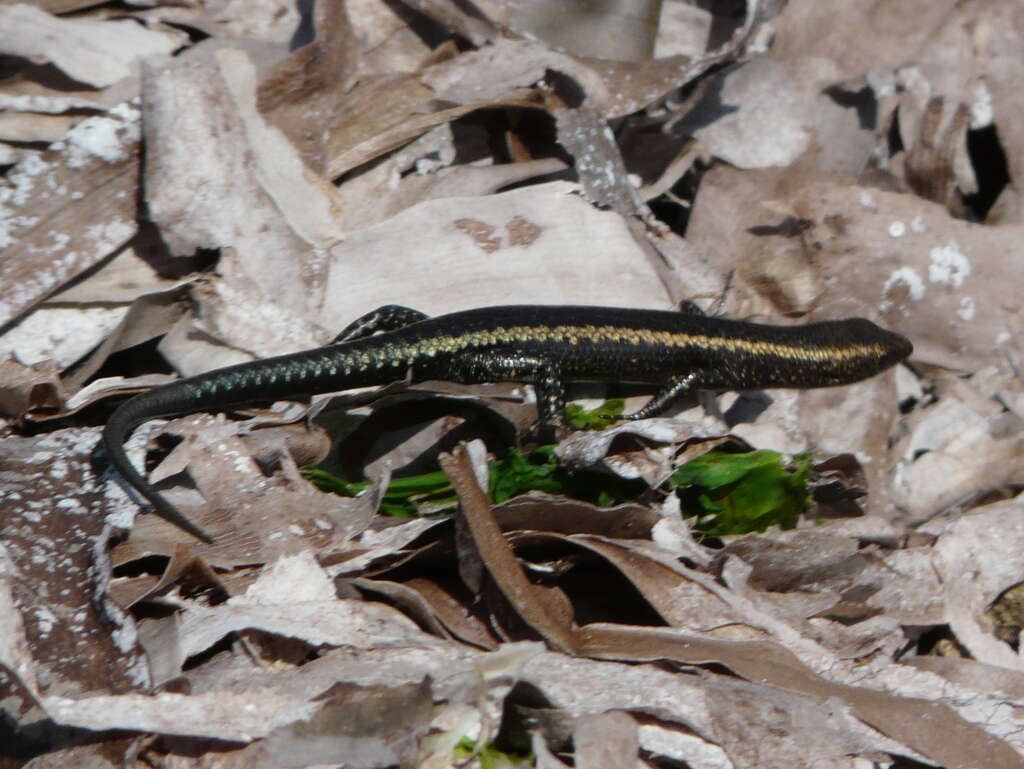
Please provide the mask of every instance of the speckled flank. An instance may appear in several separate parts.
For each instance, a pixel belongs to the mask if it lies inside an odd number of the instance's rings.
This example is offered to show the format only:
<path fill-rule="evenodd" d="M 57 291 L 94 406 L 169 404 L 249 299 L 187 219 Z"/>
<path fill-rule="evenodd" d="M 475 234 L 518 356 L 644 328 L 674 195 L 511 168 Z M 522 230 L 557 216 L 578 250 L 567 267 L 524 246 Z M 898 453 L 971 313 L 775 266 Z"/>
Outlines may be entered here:
<path fill-rule="evenodd" d="M 616 326 L 574 325 L 519 325 L 455 334 L 444 334 L 410 341 L 363 348 L 353 345 L 324 348 L 323 354 L 302 358 L 285 357 L 256 367 L 245 364 L 236 371 L 225 370 L 220 376 L 203 379 L 196 383 L 196 394 L 209 396 L 320 379 L 343 379 L 394 366 L 410 366 L 417 362 L 442 356 L 452 356 L 468 350 L 502 346 L 533 345 L 579 345 L 655 347 L 712 354 L 815 364 L 820 363 L 842 364 L 855 367 L 861 362 L 876 361 L 891 352 L 891 347 L 878 342 L 850 343 L 841 345 L 786 343 L 731 336 L 689 333 Z"/>

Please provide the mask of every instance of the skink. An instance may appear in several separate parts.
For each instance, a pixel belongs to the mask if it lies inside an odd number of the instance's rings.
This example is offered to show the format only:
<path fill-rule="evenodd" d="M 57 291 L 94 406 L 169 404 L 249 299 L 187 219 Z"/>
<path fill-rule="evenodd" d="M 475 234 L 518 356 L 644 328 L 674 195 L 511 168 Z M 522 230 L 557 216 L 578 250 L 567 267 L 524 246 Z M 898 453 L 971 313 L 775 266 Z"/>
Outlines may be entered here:
<path fill-rule="evenodd" d="M 224 408 L 256 400 L 271 400 L 395 382 L 437 380 L 465 383 L 520 381 L 536 387 L 540 424 L 562 426 L 566 381 L 644 382 L 660 388 L 646 405 L 622 419 L 639 419 L 659 415 L 691 389 L 742 390 L 782 387 L 809 388 L 848 384 L 873 376 L 912 354 L 910 341 L 861 317 L 796 326 L 777 326 L 706 316 L 696 311 L 664 311 L 586 306 L 501 306 L 468 310 L 431 318 L 415 310 L 391 304 L 356 320 L 328 346 L 213 370 L 139 394 L 118 407 L 105 426 L 103 442 L 112 467 L 169 522 L 208 543 L 214 540 L 160 495 L 131 464 L 122 446 L 133 430 L 149 419 Z"/>

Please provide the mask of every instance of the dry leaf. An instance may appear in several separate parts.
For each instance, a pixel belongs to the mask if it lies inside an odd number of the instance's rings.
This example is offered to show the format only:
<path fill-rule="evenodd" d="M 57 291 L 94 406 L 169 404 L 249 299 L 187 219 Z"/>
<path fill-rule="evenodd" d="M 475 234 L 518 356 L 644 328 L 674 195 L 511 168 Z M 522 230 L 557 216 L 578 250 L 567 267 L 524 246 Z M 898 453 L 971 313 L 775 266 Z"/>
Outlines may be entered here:
<path fill-rule="evenodd" d="M 901 765 L 1004 769 L 1022 765 L 1019 497 L 1023 403 L 1018 287 L 1021 19 L 1015 2 L 878 4 L 869 9 L 806 2 L 714 4 L 664 0 L 655 60 L 632 28 L 610 30 L 637 45 L 612 49 L 574 24 L 561 24 L 574 53 L 531 34 L 504 0 L 321 0 L 312 9 L 284 0 L 188 4 L 54 1 L 0 7 L 0 52 L 7 53 L 0 105 L 0 349 L 14 356 L 0 372 L 5 405 L 0 553 L 0 693 L 7 752 L 29 767 L 207 764 L 229 767 L 445 765 L 533 761 L 539 766 L 846 767 Z M 848 388 L 696 396 L 673 416 L 572 435 L 557 448 L 562 459 L 658 486 L 670 471 L 714 446 L 814 452 L 818 510 L 792 530 L 702 540 L 683 517 L 680 497 L 653 489 L 611 509 L 536 494 L 491 506 L 482 443 L 444 460 L 463 505 L 456 518 L 393 519 L 375 515 L 391 469 L 425 471 L 439 452 L 484 435 L 499 456 L 536 417 L 530 389 L 518 383 L 424 385 L 355 393 L 332 399 L 333 414 L 293 403 L 245 421 L 197 415 L 152 428 L 161 462 L 150 476 L 174 502 L 223 537 L 202 547 L 148 514 L 116 545 L 140 508 L 89 462 L 110 396 L 228 364 L 325 344 L 361 313 L 398 302 L 432 313 L 511 302 L 668 307 L 686 298 L 714 314 L 784 323 L 860 315 L 910 335 L 917 351 L 909 366 Z M 321 458 L 338 429 L 346 431 L 335 466 L 379 481 L 355 501 L 315 492 L 295 464 Z M 127 447 L 143 467 L 145 429 Z M 606 396 L 584 383 L 571 395 Z M 294 424 L 315 414 L 324 428 Z"/>
<path fill-rule="evenodd" d="M 101 21 L 90 19 L 59 19 L 27 4 L 12 4 L 0 9 L 0 42 L 0 49 L 6 54 L 30 58 L 36 63 L 51 62 L 74 80 L 99 88 L 109 86 L 133 74 L 133 68 L 145 55 L 170 54 L 180 42 L 172 37 L 143 28 L 131 20 Z"/>
<path fill-rule="evenodd" d="M 135 187 L 137 180 L 141 112 L 127 101 L 104 115 L 83 120 L 44 153 L 28 156 L 7 173 L 0 191 L 0 248 L 4 248 L 4 261 L 0 265 L 0 322 L 6 324 L 59 288 L 96 265 L 127 242 L 136 232 Z M 93 212 L 103 210 L 104 217 L 97 222 Z"/>
<path fill-rule="evenodd" d="M 351 233 L 343 242 L 331 249 L 331 264 L 325 293 L 347 298 L 324 308 L 321 325 L 339 330 L 358 315 L 394 301 L 394 296 L 419 297 L 418 308 L 430 314 L 481 305 L 523 302 L 562 303 L 574 296 L 589 296 L 594 303 L 652 307 L 664 290 L 649 270 L 647 256 L 637 248 L 621 216 L 596 210 L 575 193 L 575 185 L 557 182 L 479 198 L 448 198 L 417 204 L 384 223 Z M 564 255 L 587 252 L 586 270 Z M 396 272 L 392 259 L 405 249 L 401 270 Z M 411 239 L 430 246 L 410 250 L 403 245 Z"/>

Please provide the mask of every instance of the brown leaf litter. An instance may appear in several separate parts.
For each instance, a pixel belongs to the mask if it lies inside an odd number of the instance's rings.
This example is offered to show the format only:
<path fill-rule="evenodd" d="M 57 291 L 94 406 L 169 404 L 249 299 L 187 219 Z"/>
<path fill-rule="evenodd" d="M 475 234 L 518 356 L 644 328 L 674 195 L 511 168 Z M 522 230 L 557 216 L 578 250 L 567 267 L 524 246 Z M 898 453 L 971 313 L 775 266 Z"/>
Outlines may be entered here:
<path fill-rule="evenodd" d="M 1019 267 L 1023 16 L 1013 1 L 850 4 L 626 0 L 570 9 L 560 2 L 321 0 L 305 19 L 289 0 L 129 4 L 45 0 L 0 5 L 0 606 L 0 763 L 4 766 L 360 767 L 445 766 L 933 767 L 1024 767 L 1021 585 L 1024 581 L 1024 400 Z M 635 480 L 648 490 L 611 508 L 534 492 L 496 505 L 489 502 L 487 461 L 523 437 L 536 415 L 529 387 L 430 383 L 153 422 L 127 444 L 132 458 L 174 503 L 218 538 L 208 547 L 140 510 L 92 452 L 114 399 L 193 373 L 323 344 L 360 314 L 396 301 L 433 314 L 492 304 L 549 303 L 671 308 L 685 298 L 713 313 L 783 324 L 862 315 L 912 338 L 910 365 L 846 388 L 698 396 L 670 416 L 570 434 L 554 450 L 565 466 Z M 816 506 L 791 530 L 701 539 L 678 496 L 657 490 L 677 467 L 713 448 L 813 452 Z M 441 465 L 460 502 L 455 512 L 405 519 L 378 515 L 390 479 Z M 357 499 L 315 491 L 299 467 L 318 463 L 374 481 Z M 581 385 L 570 394 L 593 407 L 610 391 Z"/>

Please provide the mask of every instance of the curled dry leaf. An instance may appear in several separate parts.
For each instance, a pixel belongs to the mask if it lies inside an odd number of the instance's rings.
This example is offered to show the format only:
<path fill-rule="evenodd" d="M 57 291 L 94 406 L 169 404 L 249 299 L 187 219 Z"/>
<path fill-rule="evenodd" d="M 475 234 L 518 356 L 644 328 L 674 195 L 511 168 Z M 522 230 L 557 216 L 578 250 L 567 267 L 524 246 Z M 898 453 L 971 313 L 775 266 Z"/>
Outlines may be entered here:
<path fill-rule="evenodd" d="M 1020 515 L 1024 501 L 1018 499 L 985 506 L 962 518 L 936 542 L 936 567 L 942 580 L 947 619 L 958 640 L 968 649 L 977 661 L 1020 671 L 1024 669 L 1024 663 L 1015 651 L 992 635 L 982 624 L 982 614 L 1004 590 L 1020 582 L 1022 553 L 1021 543 L 1024 538 Z M 984 561 L 985 567 L 977 567 Z"/>
<path fill-rule="evenodd" d="M 0 364 L 0 414 L 13 418 L 17 418 L 35 409 L 57 407 L 62 399 L 62 389 L 57 368 L 50 360 L 32 365 L 25 365 L 10 356 Z"/>
<path fill-rule="evenodd" d="M 560 442 L 556 450 L 558 456 L 571 467 L 585 467 L 602 464 L 624 478 L 643 478 L 652 485 L 659 485 L 673 469 L 672 463 L 678 444 L 693 439 L 702 440 L 721 437 L 726 428 L 720 421 L 709 416 L 697 421 L 687 421 L 677 418 L 657 418 L 635 422 L 625 422 L 598 432 L 578 432 Z M 611 451 L 613 443 L 618 442 L 620 447 L 624 442 L 620 436 L 637 437 L 631 451 Z"/>
<path fill-rule="evenodd" d="M 314 647 L 326 645 L 359 648 L 373 648 L 379 646 L 431 645 L 435 639 L 422 633 L 413 622 L 395 610 L 381 604 L 359 601 L 300 601 L 260 606 L 226 606 L 207 609 L 196 606 L 185 612 L 179 634 L 186 657 L 205 651 L 230 633 L 246 630 L 258 630 L 286 637 L 297 638 Z"/>
<path fill-rule="evenodd" d="M 492 515 L 488 501 L 474 476 L 467 451 L 460 449 L 454 455 L 441 458 L 442 467 L 450 477 L 460 498 L 463 521 L 478 557 L 496 583 L 498 588 L 523 620 L 540 633 L 552 644 L 565 650 L 571 650 L 573 645 L 564 613 L 565 604 L 542 588 L 532 584 L 527 580 Z"/>
<path fill-rule="evenodd" d="M 0 48 L 5 54 L 29 58 L 38 63 L 51 62 L 70 78 L 97 88 L 109 86 L 133 74 L 133 68 L 144 56 L 171 53 L 180 41 L 169 35 L 149 30 L 128 19 L 116 21 L 102 21 L 90 19 L 60 19 L 27 4 L 11 4 L 0 9 Z"/>
<path fill-rule="evenodd" d="M 638 192 L 628 177 L 626 168 L 613 136 L 602 119 L 595 113 L 582 107 L 572 110 L 555 110 L 559 141 L 575 158 L 575 167 L 584 191 L 588 198 L 601 207 L 608 207 L 626 216 L 639 214 L 644 211 Z"/>
<path fill-rule="evenodd" d="M 168 66 L 150 62 L 144 73 L 143 100 L 151 119 L 146 124 L 148 152 L 146 170 L 150 214 L 160 226 L 173 253 L 190 254 L 197 248 L 231 246 L 244 260 L 237 265 L 246 289 L 253 283 L 263 294 L 262 300 L 302 310 L 317 307 L 321 295 L 311 288 L 322 285 L 322 276 L 308 272 L 317 260 L 310 260 L 311 251 L 323 249 L 340 236 L 330 216 L 330 199 L 321 186 L 306 180 L 304 166 L 296 150 L 255 111 L 256 85 L 251 62 L 238 50 L 196 52 Z M 234 212 L 225 214 L 225 205 Z"/>

